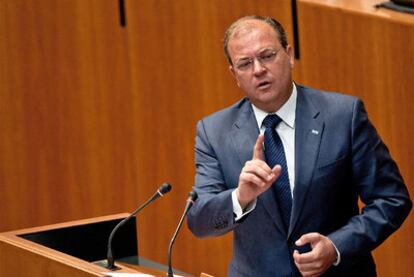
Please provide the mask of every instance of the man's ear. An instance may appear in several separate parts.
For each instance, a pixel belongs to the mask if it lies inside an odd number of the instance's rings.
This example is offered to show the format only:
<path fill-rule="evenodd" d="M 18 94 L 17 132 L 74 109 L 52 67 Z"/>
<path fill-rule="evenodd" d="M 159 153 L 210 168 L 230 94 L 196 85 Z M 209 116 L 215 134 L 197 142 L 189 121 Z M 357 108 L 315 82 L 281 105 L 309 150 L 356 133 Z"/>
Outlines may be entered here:
<path fill-rule="evenodd" d="M 234 78 L 235 78 L 237 85 L 238 86 L 240 87 L 239 83 L 234 67 L 231 65 L 229 65 L 229 70 Z"/>
<path fill-rule="evenodd" d="M 233 76 L 234 77 L 236 78 L 235 73 L 234 67 L 231 65 L 229 65 L 229 69 L 231 73 Z"/>
<path fill-rule="evenodd" d="M 290 64 L 292 70 L 294 67 L 294 50 L 292 46 L 290 45 L 288 45 L 286 49 L 286 51 L 290 58 Z"/>

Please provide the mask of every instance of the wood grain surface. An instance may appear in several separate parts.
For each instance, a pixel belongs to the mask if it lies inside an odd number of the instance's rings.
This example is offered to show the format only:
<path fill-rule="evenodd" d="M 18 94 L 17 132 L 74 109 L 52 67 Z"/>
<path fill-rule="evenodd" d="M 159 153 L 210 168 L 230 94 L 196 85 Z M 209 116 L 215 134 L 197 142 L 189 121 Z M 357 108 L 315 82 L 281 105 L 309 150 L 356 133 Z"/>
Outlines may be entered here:
<path fill-rule="evenodd" d="M 228 25 L 241 16 L 253 14 L 271 15 L 283 23 L 292 44 L 292 24 L 291 1 L 248 0 L 210 1 L 178 0 L 125 0 L 126 27 L 120 26 L 118 1 L 106 0 L 37 1 L 33 0 L 0 1 L 0 231 L 4 231 L 130 211 L 151 196 L 162 182 L 169 181 L 174 190 L 138 215 L 140 255 L 161 263 L 166 263 L 168 244 L 183 210 L 188 193 L 192 188 L 194 177 L 193 151 L 196 122 L 204 116 L 231 104 L 243 96 L 231 76 L 222 49 L 222 36 Z M 339 1 L 298 0 L 301 58 L 295 62 L 294 76 L 296 81 L 314 87 L 356 95 L 363 98 L 370 116 L 397 162 L 412 194 L 414 178 L 412 170 L 414 151 L 410 141 L 414 134 L 411 91 L 414 72 L 414 20 L 412 16 L 371 7 L 379 1 Z M 219 238 L 197 239 L 183 226 L 174 246 L 173 266 L 197 276 L 202 272 L 225 277 L 231 255 L 231 234 Z M 408 255 L 413 239 L 414 220 L 412 214 L 403 227 L 375 252 L 379 276 L 410 276 L 414 271 L 414 266 Z"/>

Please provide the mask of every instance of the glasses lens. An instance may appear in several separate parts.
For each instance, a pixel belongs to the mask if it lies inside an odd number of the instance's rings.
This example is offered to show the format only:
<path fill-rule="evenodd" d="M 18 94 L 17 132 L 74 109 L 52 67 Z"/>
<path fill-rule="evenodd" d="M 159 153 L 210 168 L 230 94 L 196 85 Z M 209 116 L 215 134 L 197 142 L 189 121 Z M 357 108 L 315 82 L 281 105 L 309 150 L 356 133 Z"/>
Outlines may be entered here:
<path fill-rule="evenodd" d="M 267 50 L 263 52 L 258 56 L 259 61 L 263 63 L 267 63 L 272 62 L 276 55 L 276 51 L 271 50 Z"/>
<path fill-rule="evenodd" d="M 252 63 L 252 59 L 251 58 L 248 58 L 240 60 L 236 63 L 236 67 L 240 70 L 246 70 L 250 67 Z"/>

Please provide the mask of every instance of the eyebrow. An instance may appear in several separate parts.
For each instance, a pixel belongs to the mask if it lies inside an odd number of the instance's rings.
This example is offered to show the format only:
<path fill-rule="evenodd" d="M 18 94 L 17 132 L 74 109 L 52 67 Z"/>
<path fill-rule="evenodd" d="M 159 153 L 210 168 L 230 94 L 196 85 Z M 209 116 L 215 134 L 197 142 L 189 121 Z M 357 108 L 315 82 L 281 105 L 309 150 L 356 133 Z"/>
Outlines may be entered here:
<path fill-rule="evenodd" d="M 277 50 L 270 48 L 266 48 L 264 49 L 259 51 L 258 54 L 257 54 L 254 56 L 253 57 L 255 57 L 267 51 L 277 51 Z M 247 56 L 243 57 L 236 59 L 236 61 L 245 60 L 252 59 L 252 57 L 253 56 Z"/>

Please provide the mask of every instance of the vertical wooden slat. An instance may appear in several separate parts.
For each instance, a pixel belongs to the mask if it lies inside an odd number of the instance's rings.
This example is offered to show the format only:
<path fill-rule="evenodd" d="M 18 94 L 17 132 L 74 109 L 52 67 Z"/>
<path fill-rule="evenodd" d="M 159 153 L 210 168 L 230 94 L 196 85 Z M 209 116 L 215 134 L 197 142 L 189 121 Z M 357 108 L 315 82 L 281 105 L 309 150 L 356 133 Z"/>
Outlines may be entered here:
<path fill-rule="evenodd" d="M 125 37 L 125 30 L 119 27 L 117 3 L 113 1 L 28 1 L 18 0 L 14 1 L 2 1 L 1 58 L 5 73 L 0 92 L 1 111 L 0 168 L 2 198 L 0 206 L 1 219 L 0 228 L 6 230 L 94 216 L 132 209 L 135 205 L 137 196 L 136 172 L 136 160 L 131 151 L 134 147 L 134 137 L 130 134 L 133 120 Z"/>

